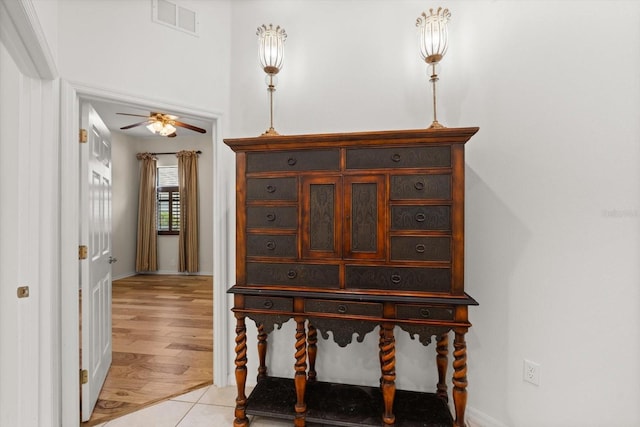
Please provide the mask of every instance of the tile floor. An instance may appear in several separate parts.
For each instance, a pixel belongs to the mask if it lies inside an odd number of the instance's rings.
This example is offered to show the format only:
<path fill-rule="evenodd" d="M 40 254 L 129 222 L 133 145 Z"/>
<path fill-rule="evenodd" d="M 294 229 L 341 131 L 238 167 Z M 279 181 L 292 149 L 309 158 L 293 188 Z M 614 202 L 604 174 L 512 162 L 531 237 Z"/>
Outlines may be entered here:
<path fill-rule="evenodd" d="M 210 427 L 224 427 L 233 425 L 236 390 L 234 386 L 219 388 L 215 386 L 207 386 L 157 404 L 99 425 L 97 427 Z M 258 417 L 251 417 L 251 427 L 290 427 L 293 423 Z M 249 386 L 246 394 L 250 392 Z"/>

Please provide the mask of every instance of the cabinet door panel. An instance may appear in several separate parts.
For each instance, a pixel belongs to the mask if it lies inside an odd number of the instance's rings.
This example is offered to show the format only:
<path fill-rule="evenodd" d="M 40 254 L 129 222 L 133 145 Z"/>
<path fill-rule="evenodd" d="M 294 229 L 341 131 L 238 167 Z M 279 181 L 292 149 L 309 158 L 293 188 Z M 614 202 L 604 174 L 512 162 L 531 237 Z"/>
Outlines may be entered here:
<path fill-rule="evenodd" d="M 391 185 L 390 196 L 392 200 L 419 199 L 417 200 L 434 199 L 438 199 L 451 200 L 451 175 L 393 175 L 391 178 Z"/>
<path fill-rule="evenodd" d="M 381 175 L 371 175 L 367 176 L 348 176 L 344 178 L 345 184 L 345 217 L 346 221 L 345 246 L 345 257 L 363 259 L 383 259 L 385 255 L 385 236 L 386 216 L 385 191 L 385 177 Z"/>
<path fill-rule="evenodd" d="M 308 258 L 337 258 L 341 257 L 342 201 L 340 185 L 342 177 L 336 176 L 324 176 L 320 177 L 303 177 L 302 212 L 302 232 L 301 230 L 303 257 Z"/>
<path fill-rule="evenodd" d="M 297 200 L 297 182 L 296 178 L 251 178 L 247 180 L 247 200 L 274 200 L 293 201 Z"/>
<path fill-rule="evenodd" d="M 423 305 L 401 304 L 396 305 L 396 319 L 421 319 L 450 320 L 450 321 L 454 319 L 454 312 L 452 307 L 447 307 Z"/>
<path fill-rule="evenodd" d="M 413 236 L 393 236 L 391 239 L 391 260 L 431 261 L 451 261 L 451 237 Z"/>
<path fill-rule="evenodd" d="M 338 149 L 331 150 L 310 150 L 271 152 L 256 152 L 247 154 L 247 173 L 259 172 L 282 171 L 300 171 L 323 170 L 331 170 L 335 171 L 339 170 L 340 164 L 340 154 Z"/>
<path fill-rule="evenodd" d="M 451 148 L 448 146 L 436 146 L 434 147 L 400 147 L 380 148 L 358 149 L 348 149 L 346 155 L 346 169 L 392 168 L 415 168 L 438 167 L 451 167 Z"/>
<path fill-rule="evenodd" d="M 250 234 L 247 237 L 247 256 L 279 257 L 292 258 L 297 258 L 297 239 L 295 235 L 276 235 Z"/>
<path fill-rule="evenodd" d="M 293 230 L 297 229 L 297 208 L 293 206 L 247 206 L 247 228 L 288 229 Z"/>
<path fill-rule="evenodd" d="M 346 288 L 407 291 L 438 292 L 448 292 L 451 288 L 451 268 L 410 267 L 386 267 L 366 266 L 348 265 L 346 268 Z"/>
<path fill-rule="evenodd" d="M 436 230 L 451 230 L 451 206 L 392 206 L 391 211 L 391 230 L 415 230 L 419 231 Z"/>
<path fill-rule="evenodd" d="M 336 289 L 339 288 L 339 265 L 325 265 L 293 263 L 269 263 L 247 262 L 247 285 L 282 285 L 332 288 Z"/>

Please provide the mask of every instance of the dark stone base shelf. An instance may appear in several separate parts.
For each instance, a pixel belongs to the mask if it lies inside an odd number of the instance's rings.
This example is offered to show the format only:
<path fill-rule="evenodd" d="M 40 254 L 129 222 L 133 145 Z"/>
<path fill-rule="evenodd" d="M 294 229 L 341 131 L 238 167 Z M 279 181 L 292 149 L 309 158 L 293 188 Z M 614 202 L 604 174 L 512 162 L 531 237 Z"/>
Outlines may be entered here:
<path fill-rule="evenodd" d="M 305 399 L 307 406 L 306 421 L 309 426 L 382 427 L 383 400 L 379 388 L 322 382 L 312 382 L 307 384 Z M 452 427 L 453 421 L 447 403 L 433 393 L 426 393 L 397 390 L 395 395 L 394 412 L 396 419 L 395 427 Z M 246 414 L 293 420 L 295 416 L 294 404 L 296 400 L 294 383 L 292 379 L 270 377 L 260 380 L 248 399 Z"/>

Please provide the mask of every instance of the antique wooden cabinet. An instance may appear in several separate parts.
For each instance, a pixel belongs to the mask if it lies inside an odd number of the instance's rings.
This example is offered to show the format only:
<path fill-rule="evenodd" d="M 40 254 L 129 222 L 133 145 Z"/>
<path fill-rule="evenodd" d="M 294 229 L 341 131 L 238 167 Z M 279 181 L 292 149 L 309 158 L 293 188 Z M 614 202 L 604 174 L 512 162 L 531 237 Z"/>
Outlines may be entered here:
<path fill-rule="evenodd" d="M 237 153 L 237 224 L 236 283 L 228 291 L 234 294 L 234 311 L 236 319 L 236 377 L 238 390 L 234 426 L 248 426 L 247 413 L 290 419 L 299 427 L 307 422 L 347 426 L 463 426 L 466 401 L 466 353 L 465 334 L 470 326 L 467 307 L 478 303 L 464 292 L 464 147 L 479 128 L 447 128 L 435 130 L 409 130 L 228 139 L 224 142 Z M 355 332 L 358 340 L 379 327 L 379 371 L 380 388 L 322 382 L 322 372 L 315 372 L 318 332 L 327 338 L 330 331 L 337 344 L 346 348 Z M 404 330 L 426 346 L 436 336 L 438 381 L 432 394 L 395 390 L 395 331 Z M 291 319 L 296 322 L 295 349 L 274 349 L 279 355 L 290 354 L 294 363 L 291 379 L 268 376 L 266 360 L 267 336 L 277 326 Z M 258 384 L 249 397 L 245 396 L 247 343 L 245 318 L 254 320 L 258 328 Z M 448 409 L 447 373 L 450 331 L 453 331 L 453 396 L 455 419 Z M 345 365 L 349 364 L 349 350 L 344 350 Z"/>

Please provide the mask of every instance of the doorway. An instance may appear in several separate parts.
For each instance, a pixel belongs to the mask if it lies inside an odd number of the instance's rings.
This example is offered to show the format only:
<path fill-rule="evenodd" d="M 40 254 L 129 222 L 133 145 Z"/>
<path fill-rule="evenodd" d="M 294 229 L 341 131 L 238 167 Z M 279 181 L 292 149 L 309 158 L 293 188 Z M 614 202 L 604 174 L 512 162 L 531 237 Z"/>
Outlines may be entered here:
<path fill-rule="evenodd" d="M 63 286 L 61 293 L 61 352 L 62 356 L 61 379 L 62 384 L 61 413 L 62 424 L 71 427 L 79 425 L 77 398 L 79 391 L 78 373 L 79 335 L 78 300 L 77 295 L 78 283 L 77 256 L 78 234 L 78 211 L 78 147 L 77 138 L 79 126 L 79 106 L 81 101 L 118 103 L 148 110 L 150 105 L 185 116 L 196 117 L 210 122 L 213 130 L 210 135 L 214 174 L 212 190 L 213 216 L 213 259 L 213 275 L 218 283 L 226 283 L 229 269 L 223 254 L 228 251 L 229 237 L 220 219 L 225 208 L 227 196 L 220 196 L 226 192 L 223 187 L 225 168 L 221 163 L 220 150 L 222 143 L 219 127 L 219 117 L 213 113 L 156 101 L 151 101 L 93 88 L 75 85 L 62 80 L 61 85 L 61 182 L 62 186 L 61 201 L 64 213 L 61 217 L 61 264 L 60 273 Z M 228 306 L 225 286 L 214 286 L 213 333 L 216 338 L 213 369 L 216 385 L 226 385 L 228 378 L 227 365 L 228 333 L 226 332 L 228 320 Z"/>

